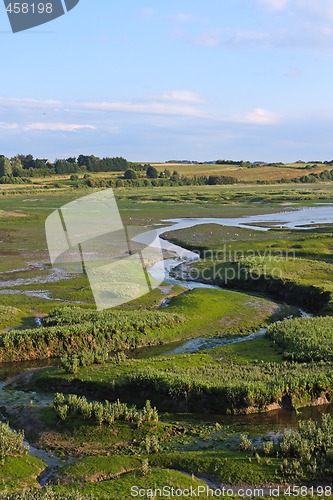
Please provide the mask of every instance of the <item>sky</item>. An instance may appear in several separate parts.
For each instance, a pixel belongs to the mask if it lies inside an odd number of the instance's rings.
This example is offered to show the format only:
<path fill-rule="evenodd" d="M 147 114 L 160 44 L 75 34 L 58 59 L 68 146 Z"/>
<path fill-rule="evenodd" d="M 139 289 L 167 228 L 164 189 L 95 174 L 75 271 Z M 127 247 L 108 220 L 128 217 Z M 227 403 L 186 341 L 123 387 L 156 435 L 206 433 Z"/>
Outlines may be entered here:
<path fill-rule="evenodd" d="M 1 77 L 0 86 L 0 154 L 11 156 L 20 153 L 51 159 L 88 154 L 99 156 L 122 156 L 132 161 L 156 162 L 177 159 L 208 161 L 219 159 L 262 161 L 333 160 L 333 0 L 127 0 L 119 2 L 108 0 L 80 0 L 79 4 L 65 15 L 45 25 L 16 34 L 12 33 L 3 2 L 0 2 Z"/>

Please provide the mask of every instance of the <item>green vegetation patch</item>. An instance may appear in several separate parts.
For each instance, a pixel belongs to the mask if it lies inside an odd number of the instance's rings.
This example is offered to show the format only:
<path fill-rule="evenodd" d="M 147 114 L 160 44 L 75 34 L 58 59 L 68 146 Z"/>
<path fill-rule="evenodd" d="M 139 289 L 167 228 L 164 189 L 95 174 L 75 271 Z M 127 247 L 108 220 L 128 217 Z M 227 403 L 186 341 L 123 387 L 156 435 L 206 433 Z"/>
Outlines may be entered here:
<path fill-rule="evenodd" d="M 327 317 L 299 318 L 292 319 L 282 322 L 274 323 L 268 327 L 267 336 L 273 340 L 282 351 L 285 358 L 287 359 L 304 362 L 309 361 L 333 361 L 333 317 L 329 316 Z"/>
<path fill-rule="evenodd" d="M 9 306 L 0 305 L 0 328 L 9 327 L 7 326 L 12 326 L 12 325 L 17 317 L 20 313 L 20 312 L 17 308 Z"/>
<path fill-rule="evenodd" d="M 193 264 L 190 269 L 185 272 L 185 278 L 230 288 L 237 288 L 273 294 L 290 303 L 295 304 L 313 311 L 332 314 L 333 310 L 333 275 L 332 264 L 320 261 L 303 259 L 293 259 L 289 260 L 282 257 L 255 257 L 233 262 L 203 261 Z"/>
<path fill-rule="evenodd" d="M 325 396 L 328 400 L 332 400 L 333 380 L 332 365 L 328 363 L 324 365 L 291 363 L 249 363 L 241 365 L 214 360 L 209 354 L 177 355 L 161 358 L 125 361 L 121 365 L 109 364 L 100 367 L 96 366 L 80 369 L 75 378 L 66 376 L 62 370 L 48 369 L 36 373 L 32 379 L 32 386 L 44 387 L 57 386 L 68 391 L 75 389 L 87 394 L 93 394 L 112 400 L 118 397 L 122 400 L 144 405 L 147 393 L 155 406 L 160 410 L 201 412 L 202 408 L 217 413 L 243 413 L 264 411 L 272 405 L 290 408 L 316 403 L 318 398 Z"/>
<path fill-rule="evenodd" d="M 61 356 L 66 353 L 75 353 L 85 350 L 94 350 L 102 348 L 110 352 L 142 346 L 158 344 L 166 337 L 173 335 L 173 328 L 177 329 L 184 320 L 183 316 L 157 311 L 128 311 L 122 312 L 111 311 L 108 315 L 102 315 L 98 321 L 92 320 L 77 324 L 61 325 L 23 330 L 13 330 L 0 335 L 0 361 L 14 361 L 38 359 Z M 73 319 L 76 314 L 86 314 L 80 310 L 73 313 Z"/>
<path fill-rule="evenodd" d="M 104 404 L 100 402 L 88 402 L 85 396 L 80 397 L 74 394 L 66 396 L 58 392 L 55 396 L 53 405 L 58 416 L 64 421 L 73 416 L 79 416 L 86 420 L 92 420 L 96 422 L 100 425 L 104 423 L 111 425 L 120 420 L 137 423 L 138 428 L 142 427 L 144 423 L 158 422 L 158 413 L 156 409 L 151 407 L 150 401 L 147 401 L 143 410 L 138 410 L 135 406 L 129 407 L 126 403 L 122 403 L 118 400 L 114 403 L 107 401 Z"/>
<path fill-rule="evenodd" d="M 12 456 L 19 456 L 24 454 L 23 442 L 24 436 L 23 432 L 17 432 L 10 429 L 8 424 L 4 423 L 0 423 L 0 458 L 2 461 L 5 457 Z"/>
<path fill-rule="evenodd" d="M 218 336 L 254 332 L 266 322 L 278 307 L 275 302 L 247 294 L 237 292 L 209 289 L 196 289 L 172 298 L 170 306 L 165 310 L 135 310 L 128 308 L 123 310 L 115 309 L 99 312 L 89 309 L 67 307 L 53 310 L 48 317 L 43 320 L 44 327 L 24 330 L 14 330 L 0 334 L 0 361 L 15 361 L 41 359 L 85 352 L 97 353 L 102 350 L 106 353 L 146 346 L 155 345 L 183 339 L 201 336 Z"/>
<path fill-rule="evenodd" d="M 244 453 L 229 451 L 205 451 L 203 452 L 186 452 L 155 455 L 149 458 L 151 463 L 159 466 L 180 469 L 199 476 L 204 476 L 217 481 L 223 484 L 238 484 L 259 485 L 266 483 L 277 481 L 277 469 L 282 461 L 279 459 L 268 459 L 263 458 L 258 460 L 248 453 Z"/>
<path fill-rule="evenodd" d="M 0 492 L 11 492 L 28 488 L 36 487 L 37 485 L 36 479 L 39 475 L 47 466 L 40 460 L 34 457 L 27 455 L 20 457 L 6 457 L 0 464 Z"/>
<path fill-rule="evenodd" d="M 276 347 L 272 340 L 262 337 L 247 341 L 226 345 L 222 347 L 215 348 L 209 351 L 209 354 L 214 358 L 222 360 L 225 362 L 230 362 L 238 364 L 255 363 L 278 363 L 283 361 L 283 356 L 277 352 Z"/>
<path fill-rule="evenodd" d="M 323 481 L 326 485 L 328 478 L 332 478 L 333 470 L 332 454 L 333 440 L 333 418 L 328 414 L 324 414 L 320 422 L 316 422 L 312 420 L 302 421 L 299 422 L 297 431 L 286 430 L 280 445 L 281 454 L 288 458 L 284 460 L 282 470 L 285 477 L 290 481 Z"/>
<path fill-rule="evenodd" d="M 163 487 L 183 490 L 193 488 L 200 486 L 204 487 L 204 493 L 199 494 L 197 498 L 207 498 L 205 488 L 207 484 L 203 481 L 184 473 L 177 471 L 164 468 L 151 468 L 144 462 L 140 470 L 123 475 L 117 479 L 108 481 L 102 481 L 98 483 L 86 483 L 83 485 L 75 484 L 64 487 L 53 487 L 56 492 L 69 492 L 79 490 L 82 495 L 93 495 L 93 498 L 100 499 L 124 499 L 131 498 L 131 492 L 133 487 L 147 490 L 148 498 L 154 498 L 154 493 L 151 489 L 162 489 Z M 187 498 L 183 495 L 176 498 Z M 141 498 L 144 498 L 144 492 Z"/>
<path fill-rule="evenodd" d="M 182 327 L 183 332 L 186 332 L 188 337 L 195 337 L 201 335 L 206 336 L 218 336 L 250 333 L 257 330 L 264 325 L 279 306 L 276 302 L 253 295 L 226 290 L 210 289 L 195 289 L 173 298 L 167 311 L 171 312 L 181 314 L 187 317 L 187 321 Z"/>
<path fill-rule="evenodd" d="M 204 476 L 216 481 L 227 484 L 244 484 L 259 485 L 265 483 L 277 481 L 277 472 L 283 460 L 274 458 L 257 460 L 249 453 L 244 453 L 233 451 L 206 451 L 204 452 L 180 452 L 150 455 L 148 458 L 150 466 L 164 468 L 180 470 L 192 475 Z M 143 458 L 128 456 L 116 456 L 110 457 L 96 456 L 94 457 L 86 457 L 74 464 L 63 468 L 61 472 L 64 481 L 77 482 L 98 482 L 102 480 L 113 479 L 122 474 L 135 470 L 140 471 Z"/>
<path fill-rule="evenodd" d="M 124 473 L 140 469 L 142 464 L 142 459 L 136 456 L 117 455 L 105 456 L 98 455 L 94 456 L 85 457 L 73 464 L 63 468 L 60 470 L 58 476 L 62 482 L 98 482 L 115 478 Z"/>

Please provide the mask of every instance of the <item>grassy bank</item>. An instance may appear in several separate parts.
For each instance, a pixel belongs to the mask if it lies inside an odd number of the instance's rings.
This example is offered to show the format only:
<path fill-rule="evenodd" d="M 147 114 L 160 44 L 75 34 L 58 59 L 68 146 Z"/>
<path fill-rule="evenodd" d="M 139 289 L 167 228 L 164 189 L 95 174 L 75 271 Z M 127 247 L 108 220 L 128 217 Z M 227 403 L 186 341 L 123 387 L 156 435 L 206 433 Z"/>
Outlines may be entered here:
<path fill-rule="evenodd" d="M 156 345 L 182 339 L 197 337 L 201 335 L 210 336 L 230 335 L 255 331 L 270 318 L 279 306 L 273 301 L 236 292 L 217 290 L 194 290 L 171 299 L 171 306 L 163 311 L 133 310 L 129 308 L 122 310 L 117 309 L 99 313 L 78 308 L 57 309 L 44 321 L 45 327 L 12 331 L 0 334 L 0 361 L 17 361 L 59 357 L 65 354 L 75 354 L 85 351 L 97 351 L 101 349 L 109 353 L 151 345 Z"/>
<path fill-rule="evenodd" d="M 221 413 L 243 413 L 263 411 L 281 406 L 288 408 L 316 404 L 317 399 L 322 397 L 331 400 L 332 396 L 333 382 L 331 364 L 319 365 L 315 364 L 265 363 L 250 362 L 243 365 L 238 365 L 215 359 L 208 354 L 179 355 L 141 360 L 128 360 L 119 365 L 111 364 L 80 369 L 76 376 L 67 376 L 62 369 L 47 368 L 33 375 L 32 386 L 42 389 L 52 386 L 64 391 L 98 395 L 99 397 L 114 400 L 118 397 L 123 400 L 143 405 L 148 396 L 159 410 L 168 410 L 200 412 L 204 407 L 206 411 Z"/>
<path fill-rule="evenodd" d="M 282 300 L 316 312 L 320 311 L 324 314 L 333 314 L 333 290 L 332 251 L 333 239 L 326 227 L 322 232 L 317 230 L 298 233 L 294 231 L 273 231 L 275 239 L 272 239 L 272 231 L 263 232 L 241 229 L 240 230 L 212 225 L 207 226 L 201 225 L 194 228 L 171 232 L 164 235 L 174 243 L 189 249 L 199 251 L 204 259 L 189 266 L 180 266 L 174 273 L 177 277 L 214 284 L 229 288 L 235 288 L 273 294 Z"/>

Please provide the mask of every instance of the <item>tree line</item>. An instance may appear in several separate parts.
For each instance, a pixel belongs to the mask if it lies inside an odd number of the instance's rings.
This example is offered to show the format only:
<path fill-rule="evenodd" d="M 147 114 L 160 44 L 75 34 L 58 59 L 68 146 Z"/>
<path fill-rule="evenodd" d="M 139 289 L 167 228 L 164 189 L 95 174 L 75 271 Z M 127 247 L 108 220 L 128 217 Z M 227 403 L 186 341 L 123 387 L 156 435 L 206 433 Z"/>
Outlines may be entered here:
<path fill-rule="evenodd" d="M 123 187 L 132 186 L 136 187 L 155 186 L 217 185 L 234 184 L 239 182 L 237 178 L 229 175 L 207 175 L 182 176 L 176 171 L 171 172 L 167 167 L 162 171 L 158 171 L 155 167 L 149 164 L 133 163 L 122 157 L 110 157 L 100 158 L 93 155 L 81 155 L 64 159 L 56 159 L 53 163 L 46 159 L 34 158 L 31 154 L 25 155 L 19 154 L 11 158 L 0 154 L 0 184 L 20 184 L 30 182 L 32 178 L 39 178 L 70 174 L 71 180 L 76 182 L 80 180 L 79 174 L 84 175 L 81 184 L 90 187 Z M 314 172 L 290 179 L 278 179 L 276 183 L 313 183 L 333 181 L 333 170 L 326 169 L 318 173 Z M 216 160 L 216 164 L 227 165 L 237 165 L 241 167 L 251 168 L 263 166 L 280 167 L 285 165 L 281 163 L 266 163 L 223 160 Z M 116 178 L 95 179 L 92 174 L 97 172 L 115 172 L 120 174 Z M 242 180 L 242 184 L 269 184 L 272 180 L 257 180 L 248 182 Z M 318 165 L 305 164 L 301 169 L 308 170 Z M 317 162 L 332 167 L 333 161 Z"/>
<path fill-rule="evenodd" d="M 73 174 L 83 172 L 124 172 L 132 165 L 125 158 L 119 157 L 112 157 L 100 158 L 93 155 L 80 155 L 77 157 L 71 157 L 64 159 L 56 159 L 53 163 L 46 159 L 34 158 L 31 154 L 25 155 L 19 154 L 10 158 L 0 154 L 0 177 L 1 183 L 15 183 L 15 178 L 21 181 L 25 178 L 38 177 L 47 177 L 58 174 Z"/>

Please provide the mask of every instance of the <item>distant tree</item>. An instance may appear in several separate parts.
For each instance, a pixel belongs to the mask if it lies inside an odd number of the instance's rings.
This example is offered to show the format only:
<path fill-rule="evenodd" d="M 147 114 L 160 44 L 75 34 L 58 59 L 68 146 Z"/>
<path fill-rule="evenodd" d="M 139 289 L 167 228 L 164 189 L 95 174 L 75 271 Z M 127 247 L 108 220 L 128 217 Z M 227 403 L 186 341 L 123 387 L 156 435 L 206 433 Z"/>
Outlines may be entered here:
<path fill-rule="evenodd" d="M 180 176 L 178 172 L 177 171 L 173 171 L 173 172 L 170 179 L 174 182 L 179 180 L 180 178 Z"/>
<path fill-rule="evenodd" d="M 84 155 L 79 155 L 78 160 L 77 158 L 77 163 L 80 168 L 85 167 L 86 167 L 88 171 L 95 172 L 100 171 L 100 164 L 101 160 L 93 155 L 88 156 Z"/>
<path fill-rule="evenodd" d="M 88 160 L 89 157 L 81 154 L 80 156 L 79 154 L 79 158 L 78 156 L 77 162 L 80 168 L 81 167 L 86 166 L 86 164 Z"/>
<path fill-rule="evenodd" d="M 150 178 L 154 179 L 158 178 L 158 172 L 156 168 L 152 166 L 149 166 L 146 171 L 146 174 L 148 178 Z"/>
<path fill-rule="evenodd" d="M 11 158 L 11 162 L 12 170 L 14 177 L 19 177 L 23 175 L 24 174 L 22 162 L 18 156 L 16 156 Z"/>
<path fill-rule="evenodd" d="M 76 163 L 76 158 L 74 157 L 70 157 L 66 159 L 66 162 L 74 164 Z"/>
<path fill-rule="evenodd" d="M 125 171 L 124 178 L 127 179 L 137 179 L 137 177 L 138 177 L 136 172 L 132 169 L 128 169 Z"/>
<path fill-rule="evenodd" d="M 58 159 L 54 162 L 54 167 L 56 175 L 57 174 L 76 173 L 78 170 L 78 165 L 75 163 L 71 163 L 65 160 L 62 160 Z"/>
<path fill-rule="evenodd" d="M 12 174 L 12 168 L 10 160 L 6 157 L 2 155 L 0 157 L 0 177 L 10 177 Z"/>
<path fill-rule="evenodd" d="M 30 153 L 29 155 L 21 155 L 19 156 L 22 162 L 24 170 L 25 169 L 34 168 L 35 166 L 35 162 L 33 157 Z"/>
<path fill-rule="evenodd" d="M 208 185 L 214 185 L 229 184 L 233 184 L 237 183 L 237 179 L 231 176 L 209 176 L 208 181 Z"/>
<path fill-rule="evenodd" d="M 45 169 L 46 166 L 45 161 L 36 158 L 36 160 L 34 162 L 34 168 L 43 169 Z"/>

